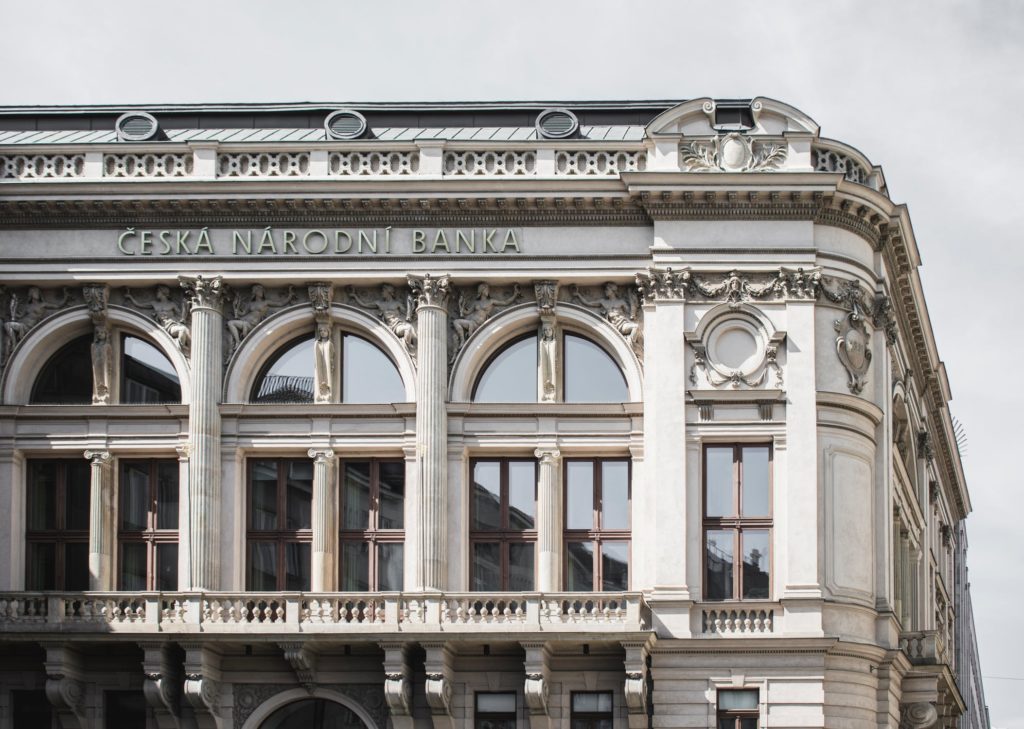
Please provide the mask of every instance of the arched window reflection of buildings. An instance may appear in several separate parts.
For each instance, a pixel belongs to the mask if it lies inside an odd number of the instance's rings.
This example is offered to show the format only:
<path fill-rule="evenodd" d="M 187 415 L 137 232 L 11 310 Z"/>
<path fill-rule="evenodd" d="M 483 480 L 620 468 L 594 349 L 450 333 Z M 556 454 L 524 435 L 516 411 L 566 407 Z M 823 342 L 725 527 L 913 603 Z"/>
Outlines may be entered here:
<path fill-rule="evenodd" d="M 367 729 L 363 721 L 349 708 L 337 703 L 323 699 L 306 699 L 287 704 L 274 712 L 261 724 L 260 729 Z"/>

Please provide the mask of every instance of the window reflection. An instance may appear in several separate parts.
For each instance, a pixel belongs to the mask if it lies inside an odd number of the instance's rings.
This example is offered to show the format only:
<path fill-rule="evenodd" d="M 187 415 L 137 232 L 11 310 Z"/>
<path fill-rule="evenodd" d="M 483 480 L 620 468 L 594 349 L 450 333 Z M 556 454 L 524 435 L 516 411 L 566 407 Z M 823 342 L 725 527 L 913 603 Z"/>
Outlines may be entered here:
<path fill-rule="evenodd" d="M 566 402 L 622 402 L 630 400 L 625 380 L 618 366 L 605 350 L 591 341 L 579 336 L 567 333 L 564 338 L 564 398 Z"/>
<path fill-rule="evenodd" d="M 47 361 L 35 383 L 30 401 L 39 404 L 91 404 L 93 391 L 91 349 L 92 335 L 85 335 L 74 340 L 63 347 Z"/>
<path fill-rule="evenodd" d="M 151 403 L 175 403 L 181 401 L 181 392 L 179 379 L 176 371 L 168 358 L 159 350 L 149 343 L 136 337 L 125 335 L 122 341 L 122 381 L 121 402 L 134 404 Z"/>
<path fill-rule="evenodd" d="M 259 379 L 252 401 L 259 403 L 312 403 L 314 374 L 313 352 L 314 342 L 311 336 L 286 345 L 273 359 Z"/>
<path fill-rule="evenodd" d="M 478 381 L 473 399 L 476 402 L 537 402 L 537 341 L 535 335 L 510 343 L 496 355 L 485 368 Z"/>

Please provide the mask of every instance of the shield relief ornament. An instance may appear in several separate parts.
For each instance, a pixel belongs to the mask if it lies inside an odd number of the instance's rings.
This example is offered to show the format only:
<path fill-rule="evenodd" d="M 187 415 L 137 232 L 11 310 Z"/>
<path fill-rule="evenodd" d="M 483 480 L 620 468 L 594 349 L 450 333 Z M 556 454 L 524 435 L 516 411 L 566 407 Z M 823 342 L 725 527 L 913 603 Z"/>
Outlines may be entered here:
<path fill-rule="evenodd" d="M 848 375 L 848 387 L 853 394 L 860 394 L 866 383 L 866 377 L 872 358 L 872 353 L 869 347 L 870 335 L 863 316 L 855 305 L 854 310 L 847 313 L 843 318 L 834 321 L 834 328 L 837 333 L 836 344 L 838 356 Z"/>

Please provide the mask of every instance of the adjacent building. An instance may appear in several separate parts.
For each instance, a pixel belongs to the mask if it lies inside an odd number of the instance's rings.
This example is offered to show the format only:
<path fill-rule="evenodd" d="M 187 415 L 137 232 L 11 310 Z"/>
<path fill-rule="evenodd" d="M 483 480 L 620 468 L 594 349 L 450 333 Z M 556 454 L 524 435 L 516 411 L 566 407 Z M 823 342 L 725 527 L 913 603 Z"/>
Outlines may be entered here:
<path fill-rule="evenodd" d="M 0 728 L 427 729 L 912 728 L 987 726 L 964 560 L 970 503 L 949 409 L 950 391 L 918 277 L 919 251 L 906 208 L 889 199 L 882 170 L 852 146 L 825 138 L 808 115 L 774 99 L 703 100 L 681 102 L 501 103 L 0 108 Z"/>

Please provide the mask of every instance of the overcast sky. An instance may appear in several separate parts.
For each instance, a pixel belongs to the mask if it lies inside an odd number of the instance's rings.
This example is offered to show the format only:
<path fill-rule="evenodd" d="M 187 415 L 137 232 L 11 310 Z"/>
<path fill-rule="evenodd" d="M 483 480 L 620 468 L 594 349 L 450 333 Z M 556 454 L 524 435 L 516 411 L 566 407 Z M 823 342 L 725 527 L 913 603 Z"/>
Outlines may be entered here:
<path fill-rule="evenodd" d="M 952 409 L 970 434 L 965 462 L 974 508 L 969 524 L 971 578 L 984 675 L 1021 680 L 985 680 L 994 728 L 1024 729 L 1024 629 L 1024 548 L 1015 507 L 1021 505 L 1020 422 L 1024 352 L 1020 306 L 1008 294 L 1024 289 L 1020 232 L 1024 211 L 1012 183 L 1023 161 L 1018 126 L 1024 119 L 1024 3 L 1008 0 L 890 2 L 641 2 L 557 1 L 371 2 L 183 1 L 159 4 L 125 0 L 25 2 L 0 0 L 4 31 L 0 52 L 0 104 L 65 104 L 175 102 L 367 101 L 669 98 L 770 96 L 792 104 L 818 121 L 824 136 L 849 142 L 884 167 L 892 199 L 909 205 L 924 264 L 922 272 L 930 313 L 954 393 Z"/>

